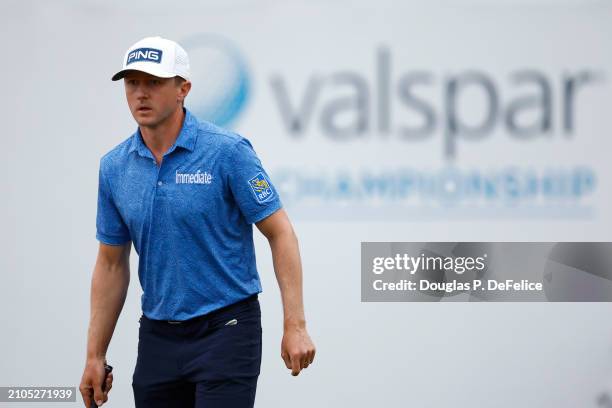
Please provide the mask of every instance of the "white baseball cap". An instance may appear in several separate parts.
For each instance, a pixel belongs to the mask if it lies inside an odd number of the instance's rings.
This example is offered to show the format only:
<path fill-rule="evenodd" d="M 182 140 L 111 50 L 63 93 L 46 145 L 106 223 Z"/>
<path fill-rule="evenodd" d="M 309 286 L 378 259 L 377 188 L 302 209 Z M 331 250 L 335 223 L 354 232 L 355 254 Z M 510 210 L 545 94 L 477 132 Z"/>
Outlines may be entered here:
<path fill-rule="evenodd" d="M 146 37 L 132 45 L 126 52 L 123 62 L 123 68 L 112 77 L 113 82 L 123 78 L 128 71 L 133 70 L 142 71 L 161 78 L 168 78 L 179 76 L 189 81 L 190 73 L 189 59 L 185 50 L 177 43 L 171 40 L 157 36 L 155 37 Z"/>

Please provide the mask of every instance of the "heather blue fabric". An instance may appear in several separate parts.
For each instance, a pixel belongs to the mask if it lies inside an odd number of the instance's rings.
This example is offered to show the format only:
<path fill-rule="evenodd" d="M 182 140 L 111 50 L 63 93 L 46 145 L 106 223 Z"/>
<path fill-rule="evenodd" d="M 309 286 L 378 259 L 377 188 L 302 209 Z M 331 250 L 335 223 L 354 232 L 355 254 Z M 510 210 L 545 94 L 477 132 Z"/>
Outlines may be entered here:
<path fill-rule="evenodd" d="M 162 320 L 184 320 L 207 313 L 262 291 L 256 263 L 252 232 L 252 224 L 265 218 L 281 208 L 281 201 L 251 144 L 246 138 L 205 121 L 200 121 L 186 109 L 184 123 L 175 143 L 164 155 L 160 167 L 155 162 L 154 156 L 144 143 L 139 130 L 102 157 L 100 161 L 96 237 L 100 242 L 111 245 L 121 245 L 131 240 L 139 257 L 138 275 L 143 292 L 141 300 L 143 314 L 148 318 Z"/>

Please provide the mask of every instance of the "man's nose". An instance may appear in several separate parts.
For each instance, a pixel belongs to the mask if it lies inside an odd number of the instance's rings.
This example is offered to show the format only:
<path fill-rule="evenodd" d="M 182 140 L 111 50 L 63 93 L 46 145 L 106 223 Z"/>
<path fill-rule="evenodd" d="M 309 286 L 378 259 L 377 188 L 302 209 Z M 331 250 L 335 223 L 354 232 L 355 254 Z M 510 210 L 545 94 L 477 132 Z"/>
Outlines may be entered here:
<path fill-rule="evenodd" d="M 149 97 L 149 93 L 147 87 L 141 84 L 137 88 L 135 94 L 138 99 L 145 99 Z"/>

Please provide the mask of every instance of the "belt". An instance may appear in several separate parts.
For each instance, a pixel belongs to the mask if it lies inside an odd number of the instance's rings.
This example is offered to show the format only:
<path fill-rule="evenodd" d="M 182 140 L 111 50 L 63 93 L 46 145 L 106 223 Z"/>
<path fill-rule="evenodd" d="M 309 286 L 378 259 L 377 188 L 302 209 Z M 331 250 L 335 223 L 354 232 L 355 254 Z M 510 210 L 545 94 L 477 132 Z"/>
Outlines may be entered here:
<path fill-rule="evenodd" d="M 258 294 L 256 293 L 251 295 L 246 298 L 234 303 L 222 307 L 209 312 L 203 315 L 198 316 L 185 320 L 180 321 L 174 320 L 160 320 L 148 319 L 143 314 L 143 317 L 149 320 L 154 321 L 166 323 L 176 325 L 183 324 L 187 324 L 199 321 L 213 316 L 228 309 L 244 303 L 252 302 L 258 299 Z"/>

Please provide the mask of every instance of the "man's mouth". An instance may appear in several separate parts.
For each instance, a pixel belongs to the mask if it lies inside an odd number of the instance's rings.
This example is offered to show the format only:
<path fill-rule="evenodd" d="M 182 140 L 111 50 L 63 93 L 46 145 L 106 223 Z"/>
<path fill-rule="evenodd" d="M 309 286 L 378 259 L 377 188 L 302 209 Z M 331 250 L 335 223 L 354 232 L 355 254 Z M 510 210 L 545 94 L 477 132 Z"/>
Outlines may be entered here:
<path fill-rule="evenodd" d="M 136 110 L 139 112 L 146 112 L 151 111 L 151 108 L 147 107 L 140 107 Z"/>

